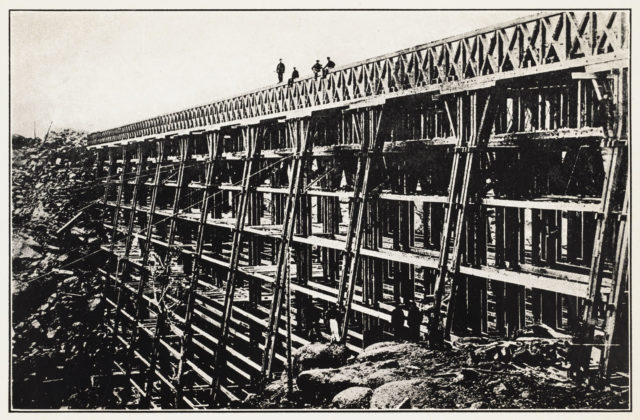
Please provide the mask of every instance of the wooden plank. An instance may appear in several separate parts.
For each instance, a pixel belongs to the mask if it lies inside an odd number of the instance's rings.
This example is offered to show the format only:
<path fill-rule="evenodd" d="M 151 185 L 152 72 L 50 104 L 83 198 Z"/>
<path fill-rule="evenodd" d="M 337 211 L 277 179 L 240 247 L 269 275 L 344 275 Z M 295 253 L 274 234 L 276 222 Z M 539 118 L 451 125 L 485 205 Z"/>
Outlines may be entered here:
<path fill-rule="evenodd" d="M 187 138 L 179 138 L 179 145 L 180 160 L 178 168 L 177 179 L 178 186 L 174 192 L 174 198 L 172 208 L 172 214 L 169 226 L 167 245 L 167 250 L 164 263 L 164 267 L 170 267 L 172 259 L 172 254 L 171 249 L 175 241 L 176 221 L 176 217 L 180 209 L 180 202 L 185 181 L 184 177 L 185 173 L 185 166 L 189 156 L 189 143 Z M 153 378 L 152 374 L 156 370 L 155 366 L 157 362 L 160 350 L 158 346 L 162 339 L 163 333 L 166 328 L 165 324 L 167 316 L 167 312 L 163 298 L 161 298 L 159 312 L 155 327 L 150 360 L 150 366 L 148 370 L 145 388 L 147 395 L 145 399 L 141 400 L 141 405 L 148 406 L 152 392 L 152 382 Z M 172 384 L 167 385 L 173 388 Z"/>
<path fill-rule="evenodd" d="M 103 203 L 105 204 L 107 203 L 111 185 L 112 185 L 112 179 L 114 174 L 116 162 L 115 155 L 115 147 L 108 147 L 108 173 L 106 177 L 105 184 L 105 192 L 103 198 Z"/>
<path fill-rule="evenodd" d="M 80 218 L 82 216 L 86 213 L 86 210 L 94 205 L 96 203 L 91 203 L 83 208 L 78 212 L 66 223 L 55 232 L 55 235 L 58 236 L 63 233 L 76 223 Z"/>
<path fill-rule="evenodd" d="M 436 308 L 440 307 L 441 297 L 445 279 L 449 273 L 452 277 L 451 298 L 448 303 L 447 318 L 444 333 L 448 334 L 451 328 L 455 306 L 456 280 L 460 267 L 460 247 L 470 191 L 471 178 L 477 169 L 476 154 L 472 151 L 468 153 L 457 152 L 458 159 L 461 163 L 453 169 L 450 186 L 450 201 L 447 219 L 448 223 L 443 230 L 443 242 L 441 248 L 441 259 L 443 263 L 439 268 L 439 273 L 436 290 Z M 470 114 L 467 122 L 464 118 L 464 103 L 462 97 L 458 97 L 458 131 L 460 136 L 460 146 L 466 145 L 473 148 L 486 142 L 493 124 L 494 112 L 496 102 L 493 98 L 494 93 L 487 94 L 479 122 L 477 106 L 478 92 L 474 92 L 469 98 L 469 108 Z M 454 228 L 453 238 L 452 261 L 447 264 L 448 256 L 449 229 Z M 465 165 L 460 176 L 456 173 L 460 165 Z M 433 318 L 438 320 L 440 316 L 440 311 L 436 310 Z M 454 216 L 456 221 L 451 225 Z M 434 322 L 434 329 L 438 325 Z"/>
<path fill-rule="evenodd" d="M 384 108 L 378 109 L 372 108 L 359 115 L 356 113 L 352 114 L 357 128 L 356 132 L 362 142 L 362 151 L 358 161 L 358 167 L 354 189 L 354 199 L 350 216 L 349 228 L 340 279 L 338 297 L 338 311 L 344 311 L 340 335 L 340 342 L 346 342 L 350 310 L 352 301 L 361 249 L 362 234 L 364 217 L 364 209 L 369 191 L 369 181 L 373 155 L 382 146 L 381 125 L 385 116 Z M 365 115 L 367 116 L 368 129 L 365 133 Z"/>
<path fill-rule="evenodd" d="M 242 245 L 242 238 L 244 229 L 250 190 L 255 183 L 255 170 L 254 165 L 256 158 L 262 147 L 263 127 L 255 125 L 242 127 L 242 134 L 245 145 L 246 156 L 243 168 L 242 189 L 236 210 L 236 223 L 233 235 L 230 258 L 225 285 L 225 297 L 223 307 L 223 315 L 220 338 L 216 353 L 215 368 L 221 366 L 224 359 L 226 342 L 233 305 L 240 253 Z M 213 399 L 217 398 L 223 378 L 218 374 L 221 369 L 216 369 L 216 376 L 212 390 Z"/>
<path fill-rule="evenodd" d="M 289 193 L 285 208 L 285 214 L 276 259 L 276 274 L 273 289 L 273 297 L 270 309 L 262 368 L 262 378 L 266 379 L 270 377 L 276 344 L 276 336 L 285 285 L 285 279 L 289 270 L 289 250 L 293 236 L 296 218 L 299 207 L 298 198 L 303 187 L 302 182 L 302 176 L 304 172 L 310 150 L 309 131 L 310 119 L 287 121 L 287 132 L 291 140 L 296 146 L 297 152 L 292 163 L 292 177 L 289 184 Z"/>
<path fill-rule="evenodd" d="M 612 154 L 605 170 L 605 178 L 603 186 L 601 215 L 597 222 L 593 248 L 593 253 L 589 275 L 589 284 L 587 297 L 584 301 L 581 317 L 584 329 L 582 337 L 585 345 L 582 353 L 575 359 L 581 366 L 574 366 L 575 371 L 587 368 L 590 358 L 591 346 L 595 332 L 596 314 L 596 309 L 600 302 L 600 292 L 602 281 L 602 273 L 604 262 L 603 254 L 607 239 L 611 232 L 613 217 L 611 213 L 614 203 L 614 199 L 619 187 L 619 173 L 621 168 L 623 148 L 617 145 L 606 149 Z"/>
<path fill-rule="evenodd" d="M 628 278 L 630 246 L 630 224 L 628 219 L 630 216 L 630 176 L 627 172 L 625 195 L 623 207 L 623 215 L 620 220 L 617 246 L 616 247 L 616 263 L 614 267 L 612 291 L 609 297 L 609 301 L 606 306 L 605 323 L 604 329 L 605 335 L 605 341 L 601 356 L 599 370 L 599 375 L 604 378 L 608 377 L 609 373 L 609 364 L 613 348 L 616 330 L 617 318 L 620 316 L 628 316 L 625 314 L 621 315 L 618 313 L 625 294 L 626 283 L 628 282 Z"/>
<path fill-rule="evenodd" d="M 192 320 L 198 282 L 201 270 L 201 257 L 202 257 L 206 222 L 210 209 L 212 195 L 215 194 L 212 184 L 217 167 L 220 151 L 220 131 L 207 133 L 207 139 L 209 155 L 208 161 L 206 166 L 205 185 L 202 202 L 200 208 L 200 212 L 194 257 L 192 261 L 193 266 L 190 280 L 187 292 L 187 306 L 185 312 L 185 334 L 181 343 L 181 348 L 177 371 L 176 398 L 176 406 L 180 407 L 182 399 L 184 375 L 184 365 L 189 355 L 189 351 L 193 335 Z"/>

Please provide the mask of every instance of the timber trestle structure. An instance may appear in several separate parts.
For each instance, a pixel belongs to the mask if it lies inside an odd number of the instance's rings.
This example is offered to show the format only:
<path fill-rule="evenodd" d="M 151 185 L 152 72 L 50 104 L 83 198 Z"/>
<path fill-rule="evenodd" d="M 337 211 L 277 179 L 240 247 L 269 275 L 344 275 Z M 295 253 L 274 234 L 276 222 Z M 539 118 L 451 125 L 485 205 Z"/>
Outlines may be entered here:
<path fill-rule="evenodd" d="M 575 337 L 574 374 L 609 374 L 628 370 L 630 205 L 629 140 L 629 15 L 624 11 L 548 12 L 334 69 L 326 78 L 301 78 L 291 87 L 281 84 L 203 106 L 92 134 L 88 143 L 99 155 L 97 170 L 104 183 L 105 264 L 101 266 L 114 361 L 111 384 L 131 390 L 126 407 L 206 409 L 237 404 L 290 364 L 292 350 L 312 341 L 331 339 L 331 319 L 337 320 L 338 338 L 356 353 L 369 344 L 392 338 L 391 311 L 415 301 L 426 313 L 420 331 L 433 345 L 465 335 L 511 336 L 531 324 L 542 323 Z"/>

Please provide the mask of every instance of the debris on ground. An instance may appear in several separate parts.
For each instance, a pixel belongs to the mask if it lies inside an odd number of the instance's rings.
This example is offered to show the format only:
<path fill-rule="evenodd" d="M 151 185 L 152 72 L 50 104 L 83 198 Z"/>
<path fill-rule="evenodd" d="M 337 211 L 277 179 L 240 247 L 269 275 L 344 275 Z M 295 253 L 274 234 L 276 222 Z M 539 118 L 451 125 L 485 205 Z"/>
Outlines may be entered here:
<path fill-rule="evenodd" d="M 287 395 L 286 376 L 267 385 L 263 394 L 252 398 L 251 404 L 260 408 L 301 408 L 446 409 L 576 408 L 597 408 L 618 409 L 627 408 L 629 399 L 628 388 L 597 387 L 571 380 L 568 375 L 569 365 L 566 357 L 571 340 L 559 335 L 550 337 L 543 326 L 534 329 L 541 337 L 534 337 L 533 333 L 524 333 L 514 340 L 468 337 L 455 340 L 443 349 L 430 349 L 424 344 L 405 342 L 381 342 L 369 346 L 354 358 L 341 358 L 342 366 L 318 367 L 310 354 L 323 355 L 337 352 L 338 345 L 314 343 L 296 350 L 295 355 L 305 354 L 306 370 L 302 369 L 295 376 L 293 394 Z"/>
<path fill-rule="evenodd" d="M 99 278 L 91 270 L 89 257 L 96 247 L 68 234 L 58 236 L 54 233 L 79 211 L 78 210 L 99 197 L 103 189 L 95 177 L 95 154 L 85 148 L 85 134 L 69 130 L 50 133 L 46 141 L 18 136 L 12 138 L 12 384 L 11 396 L 13 408 L 33 409 L 110 407 L 111 405 L 92 384 L 92 377 L 104 377 L 109 356 L 104 344 L 107 339 L 104 324 Z M 98 237 L 97 215 L 77 219 L 77 226 L 86 232 L 87 237 Z"/>

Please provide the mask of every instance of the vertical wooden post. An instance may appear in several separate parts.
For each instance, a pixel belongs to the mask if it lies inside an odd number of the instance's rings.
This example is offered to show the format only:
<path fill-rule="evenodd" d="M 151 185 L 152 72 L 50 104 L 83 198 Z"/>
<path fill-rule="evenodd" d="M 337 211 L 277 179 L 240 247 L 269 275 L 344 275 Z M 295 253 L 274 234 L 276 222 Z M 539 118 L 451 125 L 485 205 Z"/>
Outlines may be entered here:
<path fill-rule="evenodd" d="M 291 305 L 291 261 L 287 261 L 286 276 L 286 318 L 287 332 L 286 345 L 287 389 L 288 395 L 291 395 L 293 391 L 293 377 L 292 354 L 292 335 L 291 314 L 292 310 Z M 290 258 L 290 251 L 289 253 L 288 252 Z"/>
<path fill-rule="evenodd" d="M 184 374 L 184 366 L 188 357 L 194 330 L 191 327 L 196 297 L 198 282 L 202 266 L 201 258 L 203 253 L 206 225 L 207 220 L 211 206 L 212 197 L 216 192 L 212 184 L 217 166 L 216 164 L 219 158 L 220 150 L 219 144 L 220 136 L 220 131 L 213 131 L 206 134 L 208 150 L 208 158 L 205 167 L 204 189 L 202 202 L 200 208 L 200 214 L 198 222 L 198 228 L 194 254 L 192 262 L 192 270 L 187 293 L 187 306 L 185 312 L 184 334 L 181 341 L 180 357 L 177 370 L 176 397 L 176 408 L 183 405 L 182 401 Z"/>
<path fill-rule="evenodd" d="M 458 274 L 460 265 L 460 252 L 462 236 L 469 198 L 472 173 L 479 167 L 477 160 L 477 147 L 483 145 L 488 139 L 494 119 L 495 102 L 490 92 L 486 97 L 480 121 L 477 120 L 478 114 L 477 102 L 478 92 L 471 92 L 469 99 L 469 116 L 468 123 L 464 122 L 462 115 L 465 109 L 462 97 L 458 97 L 458 147 L 454 162 L 458 161 L 452 169 L 449 197 L 449 206 L 446 223 L 443 229 L 439 269 L 439 273 L 436 283 L 436 289 L 435 309 L 430 334 L 437 334 L 444 282 L 449 272 L 452 277 L 451 297 L 448 304 L 445 331 L 447 335 L 451 328 L 455 306 L 455 300 Z M 450 262 L 448 256 L 448 247 L 451 236 L 450 231 L 453 227 L 453 241 L 452 258 Z M 457 175 L 458 170 L 462 171 L 461 177 Z M 462 138 L 467 138 L 466 143 Z"/>
<path fill-rule="evenodd" d="M 517 208 L 504 208 L 505 217 L 504 221 L 505 241 L 505 262 L 509 270 L 517 270 L 519 266 L 519 221 Z M 511 284 L 507 284 L 505 289 L 506 313 L 508 334 L 511 336 L 513 332 L 521 328 L 520 310 L 521 306 L 521 300 L 524 290 L 519 286 Z"/>
<path fill-rule="evenodd" d="M 113 184 L 112 180 L 116 167 L 115 147 L 108 147 L 108 173 L 105 182 L 105 191 L 103 199 L 103 204 L 107 204 L 110 191 Z"/>
<path fill-rule="evenodd" d="M 288 133 L 295 144 L 296 150 L 293 163 L 292 177 L 289 186 L 289 193 L 286 205 L 285 216 L 278 249 L 276 275 L 273 287 L 273 299 L 271 305 L 263 358 L 262 369 L 263 380 L 269 378 L 275 353 L 276 341 L 283 295 L 286 287 L 285 280 L 287 271 L 289 267 L 289 259 L 290 247 L 293 236 L 299 197 L 303 188 L 302 181 L 303 169 L 309 156 L 311 143 L 308 139 L 310 119 L 296 119 L 287 122 Z"/>
<path fill-rule="evenodd" d="M 531 212 L 531 260 L 532 265 L 537 266 L 541 264 L 541 239 L 543 227 L 542 226 L 542 211 L 537 209 L 532 209 Z M 534 288 L 532 290 L 532 314 L 534 323 L 537 323 L 541 321 L 541 315 L 542 311 L 541 302 L 541 296 L 542 290 Z"/>
<path fill-rule="evenodd" d="M 141 175 L 144 161 L 143 144 L 138 144 L 136 155 L 138 161 L 136 169 L 135 182 L 132 198 L 129 222 L 128 224 L 125 249 L 122 257 L 123 273 L 122 279 L 117 267 L 116 270 L 116 282 L 119 282 L 118 293 L 116 301 L 115 317 L 114 322 L 113 349 L 117 348 L 118 334 L 118 329 L 120 317 L 120 312 L 123 305 L 124 284 L 125 278 L 129 269 L 129 258 L 131 246 L 133 238 L 133 230 L 137 204 L 137 196 L 141 181 Z M 124 363 L 128 366 L 130 359 L 126 356 Z M 124 179 L 126 183 L 126 178 L 121 176 L 121 181 Z M 115 236 L 112 242 L 112 247 L 115 242 Z M 126 156 L 123 158 L 126 160 Z"/>
<path fill-rule="evenodd" d="M 627 273 L 629 263 L 630 227 L 628 220 L 630 216 L 630 176 L 627 172 L 627 177 L 624 203 L 622 207 L 622 212 L 620 216 L 618 240 L 616 250 L 616 254 L 617 262 L 614 268 L 611 290 L 608 303 L 606 307 L 605 320 L 605 341 L 600 362 L 599 373 L 602 378 L 607 377 L 609 373 L 609 363 L 614 344 L 614 338 L 616 331 L 616 323 L 619 311 L 625 292 L 626 283 L 628 278 Z M 625 314 L 620 314 L 620 316 L 628 316 Z"/>
<path fill-rule="evenodd" d="M 120 215 L 126 180 L 126 175 L 129 161 L 127 146 L 122 146 L 122 158 L 123 162 L 119 180 L 119 184 L 115 208 L 112 221 L 112 234 L 110 246 L 110 254 L 116 258 L 115 275 L 115 285 L 118 289 L 116 301 L 116 307 L 114 313 L 113 338 L 113 348 L 115 352 L 117 345 L 118 330 L 120 325 L 122 303 L 124 291 L 124 281 L 121 277 L 126 276 L 125 270 L 128 268 L 126 263 L 123 264 L 123 260 L 120 255 L 115 252 L 115 244 L 120 241 L 116 239 L 119 235 L 118 227 L 119 223 Z"/>
<path fill-rule="evenodd" d="M 116 200 L 116 204 L 115 209 L 113 216 L 112 223 L 112 235 L 110 247 L 110 252 L 114 254 L 115 244 L 119 241 L 115 240 L 118 235 L 118 228 L 120 217 L 120 213 L 122 201 L 124 195 L 124 191 L 126 183 L 126 176 L 128 167 L 129 159 L 127 148 L 127 146 L 122 146 L 122 160 L 123 158 L 122 170 L 120 174 L 118 192 Z M 118 269 L 116 269 L 117 274 Z"/>
<path fill-rule="evenodd" d="M 151 248 L 151 243 L 152 229 L 157 201 L 158 191 L 158 187 L 161 181 L 162 169 L 162 165 L 164 161 L 164 142 L 161 140 L 156 143 L 156 152 L 155 171 L 152 186 L 152 191 L 149 208 L 147 212 L 147 225 L 145 229 L 145 241 L 141 250 L 142 256 L 141 264 L 145 268 L 148 261 L 149 255 Z M 131 363 L 133 359 L 135 349 L 140 332 L 141 320 L 144 308 L 144 289 L 149 277 L 149 273 L 148 269 L 142 268 L 136 294 L 136 307 L 135 324 L 128 345 L 128 352 L 126 370 L 126 377 L 130 379 L 131 373 Z"/>
<path fill-rule="evenodd" d="M 126 259 L 129 256 L 133 241 L 133 230 L 135 223 L 137 209 L 139 198 L 138 200 L 139 191 L 141 186 L 142 170 L 144 166 L 145 156 L 144 152 L 145 148 L 144 143 L 139 143 L 137 146 L 137 152 L 136 156 L 138 161 L 136 169 L 135 182 L 131 202 L 129 220 L 127 231 L 127 235 L 124 254 Z"/>
<path fill-rule="evenodd" d="M 223 305 L 223 315 L 221 325 L 221 331 L 215 354 L 214 371 L 215 376 L 211 392 L 215 401 L 223 379 L 222 374 L 226 360 L 226 341 L 232 313 L 238 267 L 242 245 L 242 241 L 250 193 L 256 181 L 256 175 L 254 166 L 260 153 L 266 128 L 258 125 L 242 126 L 242 134 L 246 152 L 242 180 L 242 186 L 239 199 L 236 208 L 236 220 L 233 234 L 230 258 L 225 286 L 225 297 Z"/>
<path fill-rule="evenodd" d="M 172 214 L 169 228 L 167 244 L 167 251 L 164 264 L 169 275 L 170 267 L 172 261 L 172 248 L 174 244 L 177 219 L 179 212 L 181 199 L 185 181 L 185 165 L 189 155 L 189 144 L 188 137 L 184 137 L 180 139 L 179 147 L 180 159 L 178 169 L 177 180 L 172 209 Z M 149 361 L 150 365 L 147 371 L 145 389 L 145 395 L 141 402 L 144 407 L 150 404 L 152 389 L 152 383 L 155 375 L 156 365 L 160 352 L 159 343 L 165 331 L 166 327 L 165 323 L 168 315 L 163 297 L 158 303 L 158 311 L 152 344 L 151 356 Z"/>
<path fill-rule="evenodd" d="M 356 281 L 361 244 L 366 199 L 369 192 L 369 179 L 374 154 L 380 151 L 382 144 L 380 130 L 383 117 L 383 109 L 370 108 L 366 110 L 366 114 L 357 115 L 353 114 L 354 121 L 358 128 L 356 132 L 361 140 L 361 154 L 359 158 L 351 212 L 350 217 L 349 230 L 346 242 L 338 294 L 338 309 L 344 312 L 343 316 L 340 342 L 346 342 L 350 310 Z M 364 126 L 364 118 L 367 114 L 369 124 L 366 132 Z"/>
<path fill-rule="evenodd" d="M 486 330 L 486 281 L 480 278 L 471 277 L 467 279 L 468 287 L 467 323 L 474 335 L 480 335 L 483 330 Z M 486 259 L 485 237 L 486 233 L 484 230 L 486 213 L 484 207 L 474 206 L 470 211 L 470 217 L 468 221 L 468 259 L 467 264 L 476 267 L 480 267 Z"/>

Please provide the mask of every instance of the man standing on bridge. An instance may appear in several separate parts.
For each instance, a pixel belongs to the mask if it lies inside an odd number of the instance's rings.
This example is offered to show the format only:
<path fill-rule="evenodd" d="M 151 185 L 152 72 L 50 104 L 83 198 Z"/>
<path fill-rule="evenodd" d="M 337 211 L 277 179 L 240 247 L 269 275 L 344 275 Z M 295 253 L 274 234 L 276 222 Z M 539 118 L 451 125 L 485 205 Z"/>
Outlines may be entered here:
<path fill-rule="evenodd" d="M 316 63 L 312 66 L 312 70 L 314 74 L 314 79 L 315 81 L 318 77 L 323 68 L 319 60 L 316 60 Z"/>
<path fill-rule="evenodd" d="M 285 71 L 285 66 L 281 59 L 279 59 L 279 63 L 277 64 L 276 71 L 278 75 L 278 83 L 282 83 L 283 79 L 283 75 Z"/>

